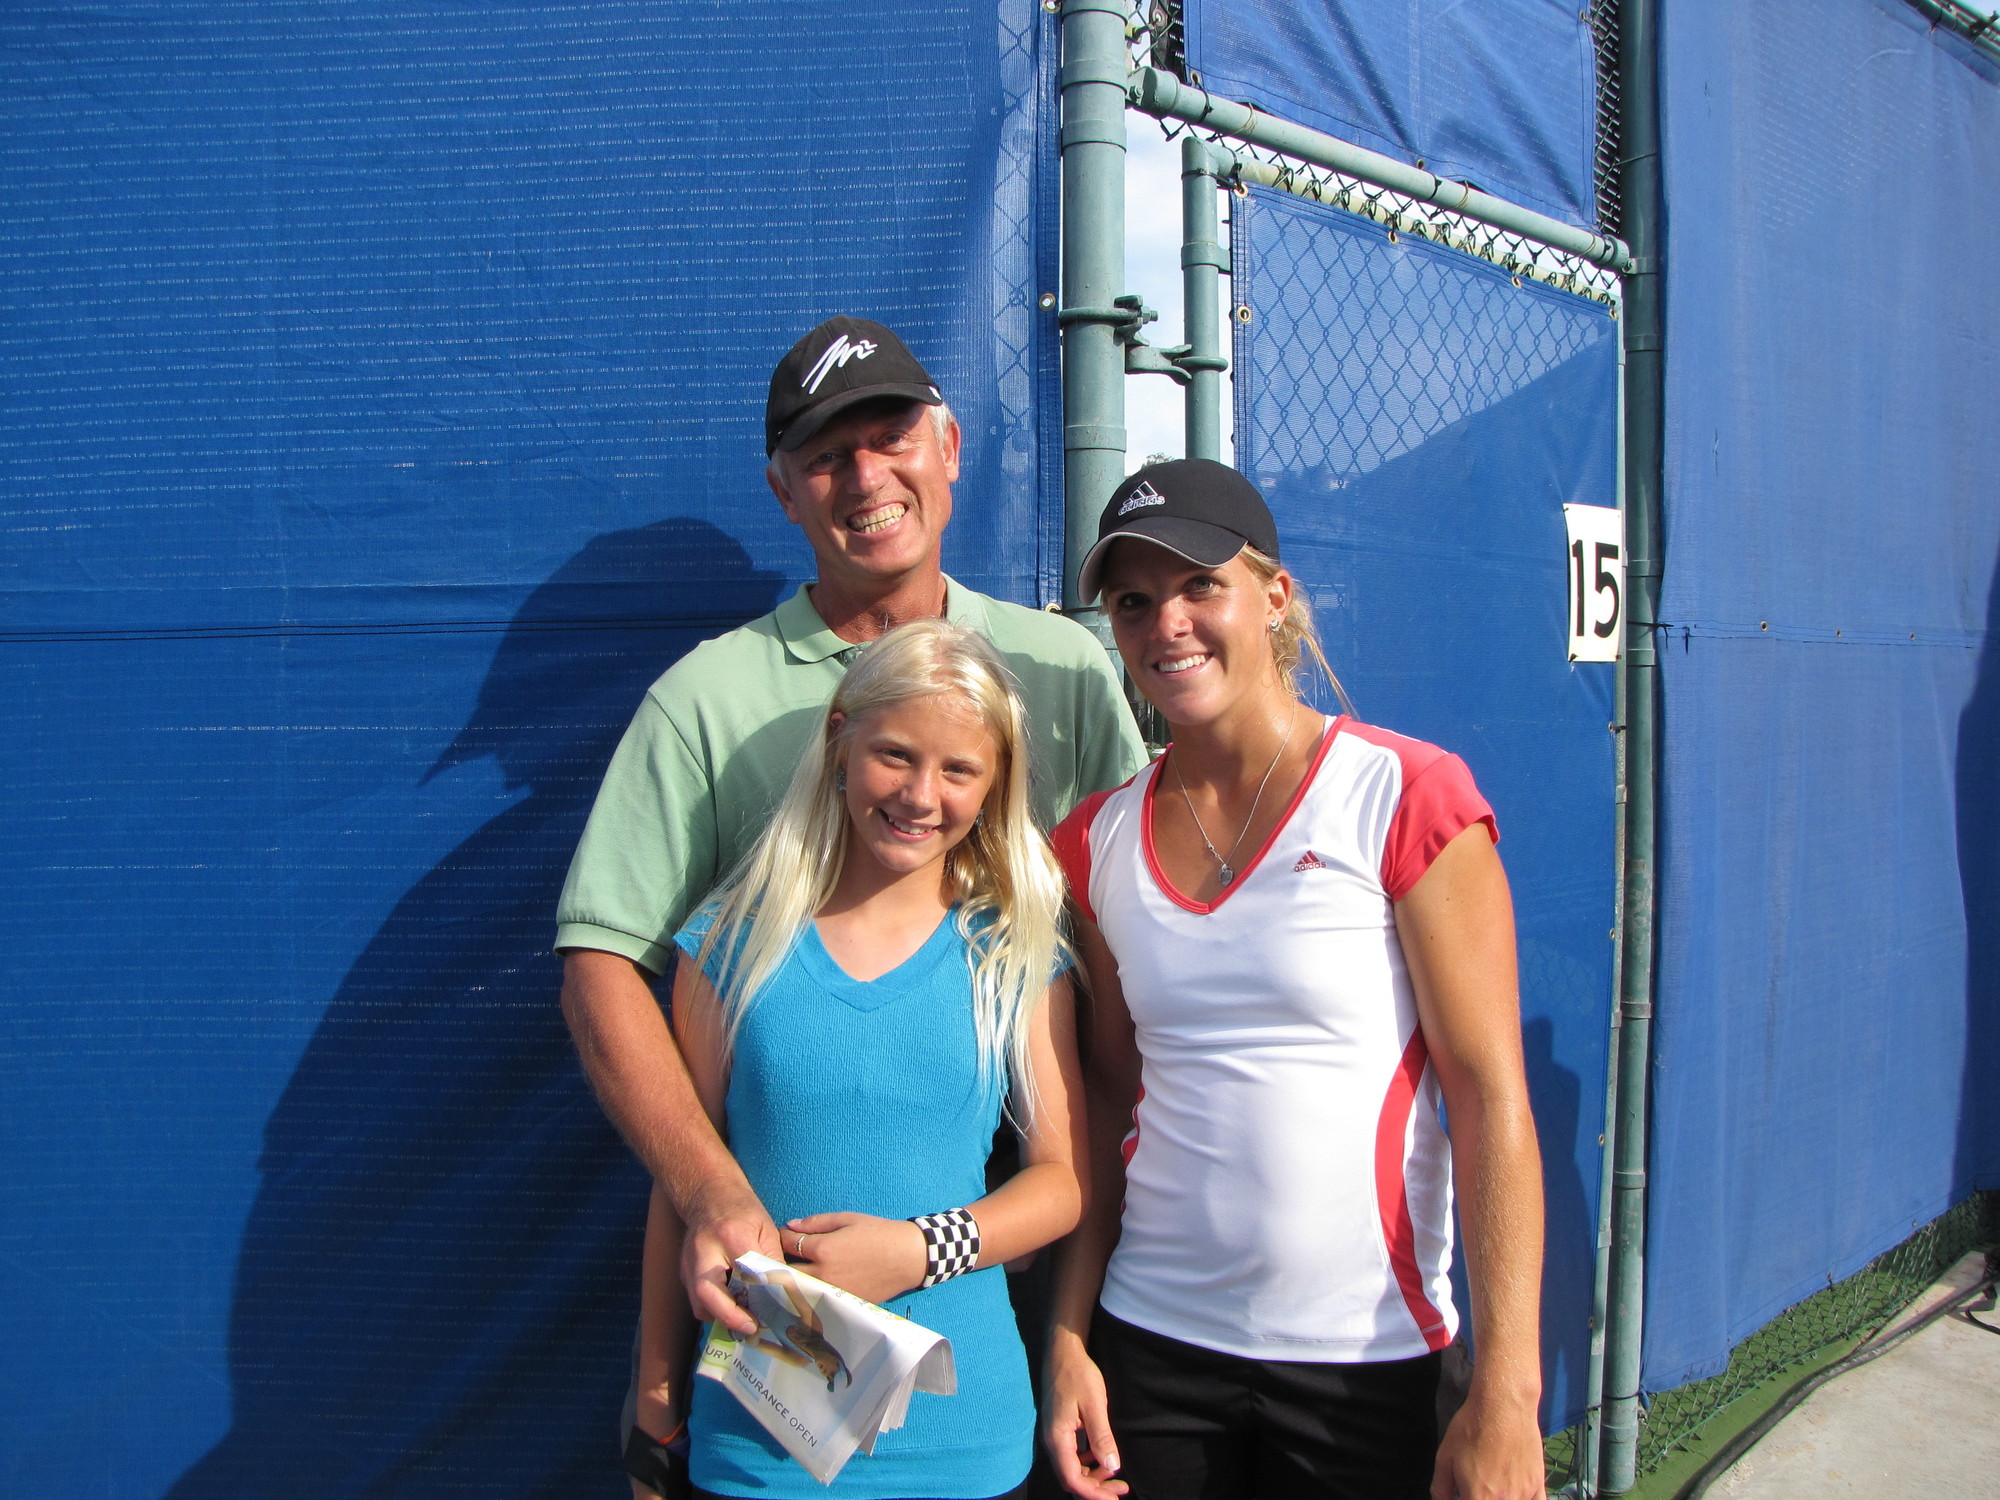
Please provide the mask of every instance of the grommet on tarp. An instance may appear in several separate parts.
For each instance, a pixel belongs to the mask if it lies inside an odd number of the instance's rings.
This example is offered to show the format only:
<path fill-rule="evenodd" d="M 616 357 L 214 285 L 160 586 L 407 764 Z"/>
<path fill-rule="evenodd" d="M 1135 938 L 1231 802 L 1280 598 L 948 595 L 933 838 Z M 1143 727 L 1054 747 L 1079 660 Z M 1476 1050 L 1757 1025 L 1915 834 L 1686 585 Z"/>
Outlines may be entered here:
<path fill-rule="evenodd" d="M 1057 301 L 1055 294 L 1050 292 L 1045 292 L 1038 298 L 1038 304 L 1042 309 L 1047 310 L 1055 308 Z"/>
<path fill-rule="evenodd" d="M 1247 324 L 1252 321 L 1253 315 L 1252 309 L 1246 304 L 1236 306 L 1235 313 L 1236 320 L 1240 323 Z"/>

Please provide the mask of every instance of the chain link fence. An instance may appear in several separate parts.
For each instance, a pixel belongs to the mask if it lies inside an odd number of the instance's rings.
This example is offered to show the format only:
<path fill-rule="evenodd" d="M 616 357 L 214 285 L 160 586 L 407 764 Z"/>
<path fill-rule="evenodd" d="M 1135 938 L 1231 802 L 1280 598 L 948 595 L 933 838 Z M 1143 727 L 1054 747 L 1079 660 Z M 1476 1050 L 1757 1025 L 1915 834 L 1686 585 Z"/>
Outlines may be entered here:
<path fill-rule="evenodd" d="M 1593 40 L 1595 62 L 1594 157 L 1595 197 L 1599 233 L 1615 236 L 1622 234 L 1623 147 L 1622 143 L 1621 94 L 1618 69 L 1620 38 L 1620 0 L 1592 0 L 1583 15 Z"/>
<path fill-rule="evenodd" d="M 1241 191 L 1246 180 L 1373 220 L 1389 230 L 1392 238 L 1412 234 L 1486 260 L 1518 279 L 1532 279 L 1616 307 L 1620 297 L 1619 275 L 1546 245 L 1350 177 L 1171 120 L 1160 121 L 1169 140 L 1188 130 L 1229 150 L 1251 165 L 1235 184 Z M 1615 234 L 1619 215 L 1619 171 L 1616 0 L 1596 0 L 1586 14 L 1596 54 L 1596 170 L 1599 228 Z M 1198 85 L 1201 79 L 1186 67 L 1182 8 L 1178 0 L 1140 0 L 1127 23 L 1133 67 L 1154 66 Z"/>
<path fill-rule="evenodd" d="M 1703 1427 L 1730 1405 L 1772 1379 L 1847 1340 L 1873 1335 L 1891 1322 L 1967 1252 L 2000 1239 L 2000 1192 L 1973 1195 L 1852 1275 L 1802 1300 L 1735 1346 L 1721 1374 L 1655 1395 L 1643 1410 L 1636 1470 L 1642 1478 L 1695 1440 Z M 1551 1489 L 1574 1477 L 1580 1428 L 1573 1427 L 1551 1437 L 1546 1446 Z"/>
<path fill-rule="evenodd" d="M 1243 267 L 1237 283 L 1239 323 L 1260 319 L 1287 330 L 1313 329 L 1315 336 L 1265 352 L 1267 390 L 1250 390 L 1259 470 L 1321 472 L 1336 482 L 1352 479 L 1412 450 L 1453 424 L 1491 408 L 1604 336 L 1607 308 L 1588 315 L 1577 303 L 1544 295 L 1512 296 L 1491 272 L 1468 276 L 1463 263 L 1431 254 L 1384 255 L 1361 252 L 1350 234 L 1326 233 L 1329 219 L 1303 211 L 1269 217 L 1255 265 Z M 1246 201 L 1238 221 L 1264 210 Z"/>

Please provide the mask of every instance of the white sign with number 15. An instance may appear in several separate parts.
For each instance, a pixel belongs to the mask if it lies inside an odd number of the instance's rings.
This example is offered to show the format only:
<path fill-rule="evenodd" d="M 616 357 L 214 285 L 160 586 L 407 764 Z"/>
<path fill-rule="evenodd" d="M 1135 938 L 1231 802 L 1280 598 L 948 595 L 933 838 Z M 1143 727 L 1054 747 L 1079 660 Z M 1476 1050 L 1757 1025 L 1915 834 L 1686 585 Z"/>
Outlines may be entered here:
<path fill-rule="evenodd" d="M 1565 503 L 1564 509 L 1569 546 L 1568 569 L 1568 660 L 1612 662 L 1618 659 L 1622 634 L 1625 581 L 1622 514 L 1616 509 Z"/>

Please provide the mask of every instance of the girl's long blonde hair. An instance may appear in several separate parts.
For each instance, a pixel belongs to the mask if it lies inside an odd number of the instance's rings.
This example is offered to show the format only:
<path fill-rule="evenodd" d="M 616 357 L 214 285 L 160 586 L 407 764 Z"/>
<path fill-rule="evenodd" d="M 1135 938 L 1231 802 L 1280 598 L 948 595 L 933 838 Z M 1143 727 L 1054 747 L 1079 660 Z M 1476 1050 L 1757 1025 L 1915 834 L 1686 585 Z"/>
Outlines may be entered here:
<path fill-rule="evenodd" d="M 742 1020 L 836 886 L 849 850 L 850 821 L 839 777 L 850 744 L 871 712 L 915 699 L 944 696 L 966 706 L 992 735 L 1000 762 L 980 818 L 944 861 L 946 894 L 958 906 L 956 921 L 968 944 L 981 1083 L 1000 1076 L 1017 1120 L 1031 1117 L 1035 1098 L 1029 1047 L 1030 1018 L 1066 953 L 1060 927 L 1064 887 L 1059 867 L 1032 814 L 1029 792 L 1028 731 L 1017 683 L 997 651 L 981 635 L 935 618 L 900 626 L 869 646 L 845 675 L 770 824 L 712 897 L 713 918 L 696 957 L 704 972 L 713 972 L 729 1049 Z"/>

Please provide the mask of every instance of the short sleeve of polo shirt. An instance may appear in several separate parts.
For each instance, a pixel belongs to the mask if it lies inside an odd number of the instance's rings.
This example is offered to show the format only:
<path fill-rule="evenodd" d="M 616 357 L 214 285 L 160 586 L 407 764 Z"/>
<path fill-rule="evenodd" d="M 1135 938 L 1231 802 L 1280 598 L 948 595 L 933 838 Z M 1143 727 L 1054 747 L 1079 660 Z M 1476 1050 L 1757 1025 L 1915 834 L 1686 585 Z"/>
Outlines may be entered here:
<path fill-rule="evenodd" d="M 558 909 L 557 948 L 593 949 L 620 954 L 658 975 L 672 964 L 672 938 L 690 906 L 704 896 L 716 880 L 718 834 L 709 774 L 657 698 L 649 692 L 623 736 L 607 771 L 567 877 Z"/>

